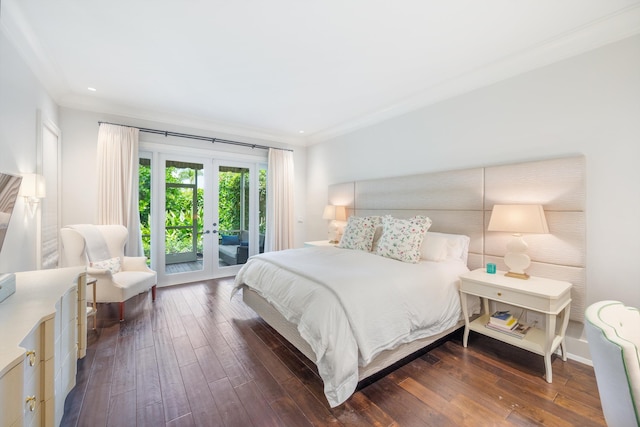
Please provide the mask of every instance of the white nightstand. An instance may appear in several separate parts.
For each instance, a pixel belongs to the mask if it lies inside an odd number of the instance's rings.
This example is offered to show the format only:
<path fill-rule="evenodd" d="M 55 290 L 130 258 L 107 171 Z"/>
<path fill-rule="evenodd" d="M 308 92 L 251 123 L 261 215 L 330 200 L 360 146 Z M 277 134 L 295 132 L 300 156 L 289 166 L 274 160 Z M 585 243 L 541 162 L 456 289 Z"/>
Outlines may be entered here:
<path fill-rule="evenodd" d="M 572 283 L 536 277 L 531 277 L 527 280 L 505 277 L 503 272 L 499 271 L 495 274 L 487 274 L 484 269 L 478 269 L 460 276 L 460 291 L 462 308 L 465 319 L 465 329 L 463 339 L 463 346 L 467 347 L 469 332 L 471 330 L 543 356 L 545 364 L 546 378 L 547 382 L 552 383 L 551 354 L 560 347 L 563 362 L 567 359 L 564 347 L 564 339 L 569 318 Z M 523 338 L 513 337 L 501 332 L 492 330 L 486 327 L 490 315 L 489 304 L 490 300 L 501 302 L 528 310 L 539 312 L 545 315 L 546 325 L 544 331 L 536 328 L 531 328 Z M 483 302 L 483 314 L 470 323 L 469 318 L 466 294 L 480 296 Z"/>
<path fill-rule="evenodd" d="M 334 246 L 334 247 L 338 245 L 338 243 L 331 243 L 327 240 L 322 240 L 318 241 L 312 241 L 304 242 L 304 246 L 307 247 L 330 246 Z"/>

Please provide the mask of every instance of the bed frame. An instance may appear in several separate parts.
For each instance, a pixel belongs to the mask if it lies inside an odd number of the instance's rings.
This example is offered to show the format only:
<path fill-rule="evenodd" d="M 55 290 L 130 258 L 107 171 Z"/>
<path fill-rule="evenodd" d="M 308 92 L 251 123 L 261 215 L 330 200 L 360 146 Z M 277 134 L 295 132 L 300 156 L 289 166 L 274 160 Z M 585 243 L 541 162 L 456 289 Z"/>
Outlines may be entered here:
<path fill-rule="evenodd" d="M 288 321 L 270 304 L 256 292 L 245 286 L 243 289 L 243 301 L 250 307 L 268 324 L 293 345 L 311 361 L 315 361 L 316 357 L 311 347 L 300 335 L 295 324 Z M 410 342 L 399 347 L 393 350 L 384 351 L 376 357 L 365 367 L 359 367 L 359 381 L 364 380 L 403 359 L 416 353 L 464 326 L 464 321 L 459 321 L 455 326 L 440 333 L 432 336 Z"/>
<path fill-rule="evenodd" d="M 510 234 L 486 231 L 493 204 L 543 204 L 551 234 L 527 236 L 532 264 L 528 271 L 534 275 L 573 282 L 571 320 L 582 321 L 584 316 L 585 286 L 585 161 L 583 156 L 531 162 L 345 183 L 329 186 L 329 204 L 346 206 L 349 214 L 358 216 L 391 214 L 399 218 L 408 218 L 417 214 L 428 215 L 433 221 L 430 231 L 469 235 L 470 239 L 468 265 L 470 269 L 480 268 L 487 262 L 495 262 L 500 270 L 507 269 L 502 260 Z M 298 332 L 296 325 L 289 322 L 263 298 L 249 288 L 243 287 L 243 300 L 250 307 L 281 335 L 311 360 L 315 362 L 315 356 L 311 348 Z M 364 380 L 450 334 L 463 326 L 464 322 L 460 321 L 457 325 L 436 335 L 406 344 L 380 354 L 368 365 L 359 369 L 359 380 Z"/>

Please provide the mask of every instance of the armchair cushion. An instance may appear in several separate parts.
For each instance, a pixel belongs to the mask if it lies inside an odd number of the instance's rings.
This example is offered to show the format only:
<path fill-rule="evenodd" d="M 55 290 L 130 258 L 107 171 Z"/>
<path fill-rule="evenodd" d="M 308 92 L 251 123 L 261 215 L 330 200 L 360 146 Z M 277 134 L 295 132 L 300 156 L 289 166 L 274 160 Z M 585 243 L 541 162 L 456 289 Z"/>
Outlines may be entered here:
<path fill-rule="evenodd" d="M 145 257 L 128 257 L 126 256 L 122 258 L 122 271 L 141 271 L 150 273 L 154 273 L 154 271 L 150 269 L 147 265 Z"/>
<path fill-rule="evenodd" d="M 221 244 L 224 245 L 238 245 L 240 244 L 240 240 L 239 236 L 235 235 L 221 235 Z"/>

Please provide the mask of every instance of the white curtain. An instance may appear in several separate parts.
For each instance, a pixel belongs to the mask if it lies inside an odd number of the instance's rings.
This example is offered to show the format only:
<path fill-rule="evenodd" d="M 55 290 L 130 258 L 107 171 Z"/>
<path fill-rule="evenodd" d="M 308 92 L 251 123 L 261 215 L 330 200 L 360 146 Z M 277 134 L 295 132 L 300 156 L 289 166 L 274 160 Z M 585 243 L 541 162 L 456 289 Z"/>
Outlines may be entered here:
<path fill-rule="evenodd" d="M 138 145 L 139 129 L 102 123 L 99 128 L 97 155 L 98 193 L 98 224 L 118 224 L 123 225 L 128 229 L 129 235 L 125 250 L 125 256 L 143 256 L 140 228 L 138 196 Z"/>
<path fill-rule="evenodd" d="M 266 219 L 267 223 L 265 241 L 265 252 L 288 249 L 293 247 L 293 226 L 294 204 L 293 199 L 294 175 L 293 152 L 270 148 L 268 158 L 267 195 L 267 208 Z"/>

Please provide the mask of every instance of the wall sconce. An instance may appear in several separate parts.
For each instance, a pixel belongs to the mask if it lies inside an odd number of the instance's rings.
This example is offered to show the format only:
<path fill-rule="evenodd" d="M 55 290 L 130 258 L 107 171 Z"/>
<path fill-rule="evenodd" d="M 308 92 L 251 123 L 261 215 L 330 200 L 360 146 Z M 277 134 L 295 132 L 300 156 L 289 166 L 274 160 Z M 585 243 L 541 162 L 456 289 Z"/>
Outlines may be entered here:
<path fill-rule="evenodd" d="M 330 220 L 328 232 L 329 243 L 335 244 L 339 242 L 342 235 L 344 225 L 344 221 L 346 221 L 346 210 L 345 206 L 326 205 L 323 214 L 322 218 L 325 219 Z"/>
<path fill-rule="evenodd" d="M 27 174 L 22 174 L 22 180 L 19 195 L 24 197 L 25 203 L 28 207 L 31 215 L 34 215 L 37 209 L 37 205 L 41 202 L 39 201 L 46 196 L 45 181 L 42 175 L 29 173 Z"/>
<path fill-rule="evenodd" d="M 548 227 L 542 205 L 494 205 L 488 227 L 488 231 L 496 231 L 509 232 L 513 233 L 513 238 L 507 245 L 507 252 L 504 258 L 505 264 L 509 267 L 509 271 L 504 275 L 522 279 L 528 279 L 529 275 L 524 272 L 530 266 L 530 258 L 526 253 L 528 247 L 527 243 L 523 240 L 521 233 L 549 233 Z"/>

